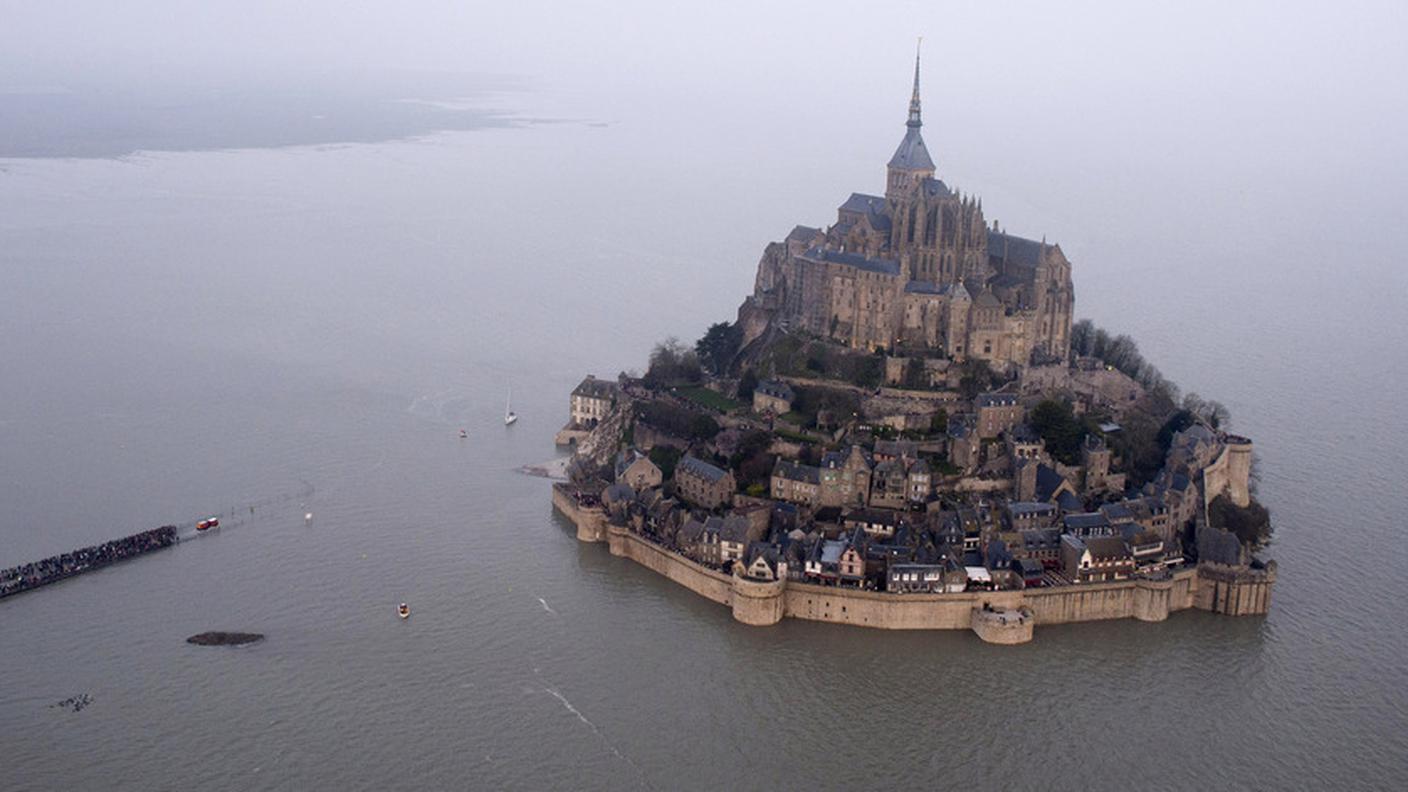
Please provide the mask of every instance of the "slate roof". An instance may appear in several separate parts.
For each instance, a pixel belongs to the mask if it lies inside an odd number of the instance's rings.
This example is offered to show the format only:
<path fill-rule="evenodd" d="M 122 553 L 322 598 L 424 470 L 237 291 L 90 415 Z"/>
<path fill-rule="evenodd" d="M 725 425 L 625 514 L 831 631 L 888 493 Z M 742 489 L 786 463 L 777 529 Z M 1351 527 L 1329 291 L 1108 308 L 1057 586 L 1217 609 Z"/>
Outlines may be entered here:
<path fill-rule="evenodd" d="M 685 456 L 678 463 L 676 469 L 676 477 L 681 472 L 703 479 L 711 483 L 716 483 L 727 475 L 726 471 L 692 456 Z"/>
<path fill-rule="evenodd" d="M 1034 498 L 1039 501 L 1049 502 L 1065 480 L 1055 469 L 1048 465 L 1042 463 L 1037 466 Z"/>
<path fill-rule="evenodd" d="M 817 247 L 806 252 L 802 258 L 820 262 L 833 263 L 849 266 L 868 271 L 891 275 L 898 275 L 900 271 L 898 262 L 866 258 L 862 255 L 829 250 Z"/>
<path fill-rule="evenodd" d="M 1020 532 L 1024 547 L 1028 552 L 1040 550 L 1048 550 L 1055 549 L 1059 546 L 1061 534 L 1056 528 L 1028 530 Z"/>
<path fill-rule="evenodd" d="M 1039 577 L 1043 574 L 1044 567 L 1041 562 L 1034 559 L 1024 558 L 1015 562 L 1018 569 L 1024 578 Z"/>
<path fill-rule="evenodd" d="M 788 480 L 814 484 L 820 484 L 820 473 L 819 468 L 800 464 L 785 460 L 779 460 L 773 469 L 773 475 Z"/>
<path fill-rule="evenodd" d="M 1024 267 L 1035 268 L 1039 261 L 1043 246 L 1042 242 L 1023 238 L 1011 235 L 1004 232 L 989 232 L 988 241 L 988 250 L 989 256 L 1001 259 L 1011 264 L 1016 264 Z"/>
<path fill-rule="evenodd" d="M 614 470 L 617 477 L 623 475 L 630 466 L 640 459 L 648 459 L 648 457 L 635 449 L 628 449 L 618 453 L 616 464 Z"/>
<path fill-rule="evenodd" d="M 1007 504 L 1008 512 L 1013 515 L 1042 514 L 1055 514 L 1055 508 L 1052 504 L 1044 502 L 1037 502 L 1015 501 Z"/>
<path fill-rule="evenodd" d="M 1063 524 L 1068 531 L 1088 531 L 1094 529 L 1101 529 L 1111 527 L 1104 514 L 1097 513 L 1074 514 L 1066 515 L 1063 519 Z"/>
<path fill-rule="evenodd" d="M 772 380 L 764 380 L 756 385 L 756 390 L 760 391 L 766 395 L 782 399 L 790 402 L 794 400 L 795 394 L 793 390 L 790 386 L 783 382 Z"/>
<path fill-rule="evenodd" d="M 1085 544 L 1093 559 L 1106 560 L 1117 560 L 1130 557 L 1130 553 L 1123 539 L 1119 537 L 1094 537 L 1085 540 Z"/>
<path fill-rule="evenodd" d="M 805 242 L 810 241 L 815 238 L 821 233 L 820 229 L 800 225 L 796 225 L 786 237 L 786 241 L 794 241 Z"/>
<path fill-rule="evenodd" d="M 723 525 L 720 531 L 720 540 L 729 542 L 741 543 L 747 540 L 750 524 L 746 518 L 735 515 L 731 515 L 723 519 Z"/>
<path fill-rule="evenodd" d="M 864 214 L 882 214 L 886 203 L 883 197 L 859 193 L 852 193 L 848 199 L 839 207 L 838 211 L 854 212 Z"/>
<path fill-rule="evenodd" d="M 914 458 L 918 454 L 918 442 L 905 440 L 876 440 L 874 446 L 874 454 L 895 457 L 907 457 Z"/>
<path fill-rule="evenodd" d="M 905 135 L 891 159 L 887 164 L 888 167 L 909 170 L 926 170 L 933 171 L 935 166 L 928 152 L 918 127 L 908 127 Z"/>
<path fill-rule="evenodd" d="M 1082 508 L 1082 504 L 1078 496 L 1068 490 L 1063 490 L 1056 500 L 1057 506 L 1064 511 L 1071 512 L 1075 512 Z"/>
<path fill-rule="evenodd" d="M 698 543 L 703 539 L 705 529 L 705 524 L 692 517 L 682 526 L 677 535 L 680 542 L 693 544 Z"/>
<path fill-rule="evenodd" d="M 933 178 L 927 178 L 921 184 L 921 188 L 925 195 L 931 197 L 949 197 L 953 195 L 952 192 L 943 181 Z"/>
<path fill-rule="evenodd" d="M 1012 406 L 1016 405 L 1018 399 L 1017 394 L 1004 392 L 987 392 L 979 395 L 976 400 L 977 407 L 1002 406 Z"/>
<path fill-rule="evenodd" d="M 635 492 L 630 486 L 624 483 L 617 483 L 606 488 L 602 496 L 602 501 L 608 504 L 630 501 L 635 498 Z"/>
<path fill-rule="evenodd" d="M 1135 518 L 1132 511 L 1127 505 L 1120 503 L 1108 503 L 1100 506 L 1099 511 L 1106 516 L 1109 521 L 1113 523 L 1117 521 L 1131 521 Z"/>
<path fill-rule="evenodd" d="M 614 382 L 597 379 L 593 376 L 588 376 L 573 390 L 572 395 L 606 399 L 614 398 L 616 391 L 616 386 Z"/>

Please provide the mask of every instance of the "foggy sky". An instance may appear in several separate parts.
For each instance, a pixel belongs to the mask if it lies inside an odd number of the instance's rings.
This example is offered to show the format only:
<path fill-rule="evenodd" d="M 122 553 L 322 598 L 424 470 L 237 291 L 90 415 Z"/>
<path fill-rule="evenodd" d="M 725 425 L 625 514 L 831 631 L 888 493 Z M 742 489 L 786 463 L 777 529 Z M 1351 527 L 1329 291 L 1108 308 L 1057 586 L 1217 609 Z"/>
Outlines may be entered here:
<path fill-rule="evenodd" d="M 329 75 L 354 82 L 405 70 L 509 75 L 530 89 L 529 113 L 635 126 L 657 139 L 677 136 L 682 164 L 695 146 L 738 147 L 741 166 L 766 179 L 812 179 L 794 165 L 801 150 L 834 177 L 812 205 L 789 208 L 795 222 L 823 223 L 847 190 L 880 190 L 880 166 L 898 139 L 905 112 L 915 36 L 924 35 L 924 132 L 944 180 L 984 197 L 986 212 L 1021 234 L 1058 238 L 1077 262 L 1078 280 L 1092 251 L 1117 252 L 1121 266 L 1141 266 L 1133 251 L 1183 243 L 1238 259 L 1237 244 L 1255 252 L 1284 246 L 1293 271 L 1373 272 L 1389 279 L 1388 294 L 1402 299 L 1408 280 L 1395 266 L 1408 199 L 1407 15 L 1399 3 L 982 3 L 665 3 L 642 0 L 581 4 L 529 2 L 169 2 L 76 0 L 41 3 L 3 1 L 0 13 L 0 91 L 45 90 L 78 83 L 223 84 Z"/>

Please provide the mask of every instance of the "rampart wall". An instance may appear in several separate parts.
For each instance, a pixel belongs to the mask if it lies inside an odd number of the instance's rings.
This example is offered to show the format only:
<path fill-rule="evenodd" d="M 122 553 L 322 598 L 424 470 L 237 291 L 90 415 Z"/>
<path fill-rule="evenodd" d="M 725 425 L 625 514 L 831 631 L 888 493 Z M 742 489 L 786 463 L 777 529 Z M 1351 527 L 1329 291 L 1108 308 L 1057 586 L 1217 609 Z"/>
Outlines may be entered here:
<path fill-rule="evenodd" d="M 1251 570 L 1210 566 L 1180 569 L 1161 579 L 1139 579 L 1011 591 L 916 594 L 897 594 L 789 581 L 756 581 L 705 567 L 630 532 L 627 528 L 607 524 L 599 508 L 579 508 L 564 485 L 554 486 L 554 505 L 577 524 L 580 541 L 607 542 L 611 554 L 628 558 L 712 601 L 730 607 L 735 618 L 748 625 L 772 625 L 786 617 L 872 628 L 901 630 L 972 629 L 983 640 L 1006 645 L 1030 640 L 1034 626 L 1130 618 L 1150 622 L 1164 621 L 1171 612 L 1193 608 L 1231 615 L 1264 614 L 1269 606 L 1276 570 Z"/>

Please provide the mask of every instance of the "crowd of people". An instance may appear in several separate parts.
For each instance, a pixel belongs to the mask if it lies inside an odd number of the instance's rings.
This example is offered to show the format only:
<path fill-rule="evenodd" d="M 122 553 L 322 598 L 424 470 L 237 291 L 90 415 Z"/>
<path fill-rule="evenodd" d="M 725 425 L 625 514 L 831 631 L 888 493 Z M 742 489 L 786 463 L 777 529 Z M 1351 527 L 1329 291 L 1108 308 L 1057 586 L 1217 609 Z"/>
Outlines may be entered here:
<path fill-rule="evenodd" d="M 176 526 L 164 526 L 101 544 L 0 571 L 0 598 L 31 589 L 122 560 L 173 545 L 177 542 Z"/>

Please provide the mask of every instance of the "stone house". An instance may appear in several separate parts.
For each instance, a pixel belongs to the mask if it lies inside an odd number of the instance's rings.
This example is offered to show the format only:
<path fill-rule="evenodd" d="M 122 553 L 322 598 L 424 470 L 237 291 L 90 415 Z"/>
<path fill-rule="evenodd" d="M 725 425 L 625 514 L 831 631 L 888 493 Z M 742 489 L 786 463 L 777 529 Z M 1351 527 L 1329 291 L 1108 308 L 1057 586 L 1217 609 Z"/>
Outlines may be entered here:
<path fill-rule="evenodd" d="M 1044 443 L 1040 437 L 1030 425 L 1023 423 L 1015 426 L 1004 434 L 1008 455 L 1014 462 L 1020 459 L 1040 459 L 1044 451 Z"/>
<path fill-rule="evenodd" d="M 588 429 L 593 427 L 610 412 L 618 396 L 617 384 L 609 381 L 596 379 L 593 375 L 589 375 L 572 391 L 570 399 L 571 421 L 574 428 Z"/>
<path fill-rule="evenodd" d="M 871 508 L 856 510 L 847 515 L 843 519 L 843 525 L 847 530 L 852 531 L 859 529 L 868 535 L 889 538 L 894 536 L 902 521 L 901 515 L 897 512 L 889 510 Z"/>
<path fill-rule="evenodd" d="M 1135 572 L 1134 558 L 1122 537 L 1104 536 L 1085 539 L 1066 534 L 1062 539 L 1062 552 L 1063 570 L 1067 578 L 1075 582 L 1100 582 L 1126 579 Z"/>
<path fill-rule="evenodd" d="M 932 475 L 928 464 L 921 460 L 915 460 L 907 469 L 908 499 L 910 503 L 921 504 L 927 502 L 933 490 Z"/>
<path fill-rule="evenodd" d="M 947 432 L 948 453 L 951 464 L 966 471 L 976 468 L 981 462 L 981 440 L 978 434 L 973 416 L 955 416 L 950 419 Z"/>
<path fill-rule="evenodd" d="M 846 543 L 838 540 L 823 540 L 813 543 L 804 563 L 804 575 L 809 579 L 821 582 L 834 581 L 838 579 L 840 558 L 846 549 Z"/>
<path fill-rule="evenodd" d="M 976 423 L 979 439 L 995 438 L 1017 425 L 1023 418 L 1024 411 L 1018 402 L 1018 394 L 1003 392 L 990 392 L 979 395 L 975 400 L 974 407 L 977 419 Z"/>
<path fill-rule="evenodd" d="M 1147 529 L 1153 530 L 1163 538 L 1166 544 L 1172 544 L 1177 542 L 1178 538 L 1172 528 L 1168 507 L 1160 499 L 1151 497 L 1139 497 L 1127 500 L 1123 502 L 1133 516 L 1135 522 Z"/>
<path fill-rule="evenodd" d="M 736 487 L 736 483 L 731 473 L 690 455 L 685 455 L 677 464 L 674 474 L 674 480 L 677 493 L 682 500 L 706 509 L 718 509 L 731 502 Z"/>
<path fill-rule="evenodd" d="M 719 533 L 719 555 L 720 563 L 732 561 L 741 561 L 749 544 L 762 538 L 763 531 L 756 528 L 747 518 L 737 515 L 731 515 L 723 518 Z"/>
<path fill-rule="evenodd" d="M 788 577 L 788 565 L 776 546 L 760 542 L 751 542 L 748 547 L 742 560 L 743 566 L 742 574 L 746 577 L 757 580 L 772 581 Z"/>
<path fill-rule="evenodd" d="M 864 580 L 866 569 L 866 560 L 865 547 L 861 531 L 857 530 L 845 545 L 837 561 L 837 574 L 840 581 L 860 585 Z"/>
<path fill-rule="evenodd" d="M 615 466 L 615 480 L 619 483 L 624 483 L 639 491 L 660 486 L 663 478 L 661 470 L 644 454 L 635 449 L 627 449 L 618 455 Z"/>
<path fill-rule="evenodd" d="M 775 464 L 770 480 L 770 492 L 774 499 L 811 506 L 819 505 L 821 490 L 821 472 L 819 468 L 780 459 Z"/>
<path fill-rule="evenodd" d="M 1116 533 L 1123 531 L 1125 527 L 1135 523 L 1134 514 L 1126 502 L 1114 502 L 1100 505 L 1097 511 L 1104 516 Z"/>
<path fill-rule="evenodd" d="M 1012 568 L 1022 579 L 1025 588 L 1034 588 L 1043 586 L 1045 567 L 1043 563 L 1037 560 L 1029 558 L 1014 559 Z"/>
<path fill-rule="evenodd" d="M 942 592 L 944 588 L 944 567 L 939 564 L 892 564 L 887 571 L 886 584 L 886 591 L 901 593 L 925 593 Z"/>
<path fill-rule="evenodd" d="M 720 531 L 722 527 L 722 518 L 712 517 L 703 520 L 691 517 L 683 523 L 676 536 L 676 544 L 685 556 L 707 566 L 718 566 L 720 562 Z"/>
<path fill-rule="evenodd" d="M 1014 545 L 1013 557 L 1033 559 L 1040 562 L 1045 568 L 1057 568 L 1061 566 L 1060 550 L 1061 546 L 1061 532 L 1054 528 L 1044 528 L 1020 531 L 1021 545 Z"/>
<path fill-rule="evenodd" d="M 1118 533 L 1105 516 L 1099 512 L 1092 513 L 1068 514 L 1062 518 L 1063 533 L 1071 535 L 1084 539 L 1096 537 L 1110 537 Z"/>
<path fill-rule="evenodd" d="M 1162 537 L 1158 533 L 1141 527 L 1136 523 L 1129 523 L 1122 532 L 1122 536 L 1129 550 L 1136 571 L 1142 573 L 1155 572 L 1166 568 L 1165 547 Z"/>
<path fill-rule="evenodd" d="M 1067 510 L 1072 506 L 1079 508 L 1079 500 L 1074 486 L 1053 467 L 1037 460 L 1017 460 L 1015 467 L 1014 483 L 1016 500 L 1021 501 L 1055 504 L 1063 510 Z"/>
<path fill-rule="evenodd" d="M 870 505 L 880 508 L 904 509 L 908 501 L 909 481 L 907 466 L 902 459 L 892 459 L 888 461 L 877 463 L 873 471 Z"/>
<path fill-rule="evenodd" d="M 1016 531 L 1020 531 L 1050 527 L 1056 522 L 1058 514 L 1054 504 L 1042 502 L 1022 501 L 1013 501 L 1007 503 L 1005 508 L 1011 528 Z"/>
<path fill-rule="evenodd" d="M 784 382 L 772 380 L 764 380 L 755 387 L 753 394 L 753 410 L 758 413 L 769 413 L 773 415 L 782 415 L 791 411 L 795 396 L 793 389 Z"/>
<path fill-rule="evenodd" d="M 896 460 L 915 460 L 918 455 L 918 445 L 915 441 L 897 440 L 877 440 L 874 444 L 874 459 L 877 463 Z"/>
<path fill-rule="evenodd" d="M 819 470 L 820 482 L 819 505 L 824 506 L 844 506 L 865 505 L 869 500 L 871 485 L 872 466 L 869 455 L 859 445 L 853 445 L 847 453 L 828 452 L 822 458 Z"/>

